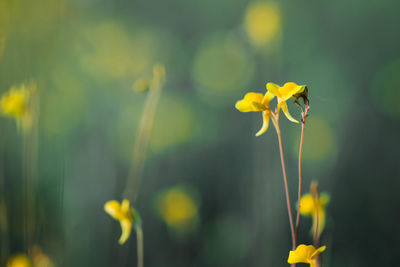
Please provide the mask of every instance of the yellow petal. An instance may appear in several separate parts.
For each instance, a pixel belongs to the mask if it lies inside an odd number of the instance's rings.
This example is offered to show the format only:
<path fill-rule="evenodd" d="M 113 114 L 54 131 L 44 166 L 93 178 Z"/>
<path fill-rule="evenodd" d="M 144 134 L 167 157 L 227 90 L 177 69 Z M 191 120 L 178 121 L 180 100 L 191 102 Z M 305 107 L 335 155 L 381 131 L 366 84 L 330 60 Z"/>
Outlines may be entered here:
<path fill-rule="evenodd" d="M 274 95 L 270 92 L 268 90 L 264 96 L 262 103 L 266 106 L 269 107 L 269 102 L 276 96 Z"/>
<path fill-rule="evenodd" d="M 312 215 L 314 211 L 314 199 L 312 195 L 310 194 L 306 194 L 302 196 L 300 200 L 300 213 L 303 215 Z"/>
<path fill-rule="evenodd" d="M 132 225 L 132 221 L 129 219 L 124 219 L 120 221 L 120 225 L 121 225 L 122 232 L 121 236 L 119 240 L 119 244 L 121 244 L 121 245 L 125 243 L 129 237 L 131 233 Z"/>
<path fill-rule="evenodd" d="M 288 120 L 289 120 L 295 123 L 300 123 L 292 117 L 289 112 L 288 109 L 287 105 L 285 101 L 283 101 L 278 104 L 278 109 L 281 108 Z"/>
<path fill-rule="evenodd" d="M 269 111 L 264 111 L 263 114 L 263 123 L 262 127 L 256 134 L 256 136 L 259 136 L 267 131 L 269 125 L 269 121 L 270 113 Z"/>
<path fill-rule="evenodd" d="M 326 250 L 326 246 L 323 246 L 319 248 L 311 255 L 311 258 L 316 258 L 314 257 Z"/>
<path fill-rule="evenodd" d="M 292 82 L 288 82 L 282 87 L 280 87 L 279 91 L 281 95 L 280 99 L 281 98 L 284 102 L 285 101 L 290 98 L 294 96 L 293 95 L 303 92 L 305 90 L 305 86 L 301 85 L 297 85 L 297 84 Z"/>
<path fill-rule="evenodd" d="M 130 213 L 130 203 L 128 199 L 124 199 L 121 203 L 121 212 L 125 215 L 129 215 Z"/>
<path fill-rule="evenodd" d="M 105 211 L 116 220 L 120 220 L 124 217 L 121 211 L 121 206 L 119 202 L 114 200 L 113 200 L 106 202 L 106 204 L 104 206 Z"/>
<path fill-rule="evenodd" d="M 292 264 L 295 263 L 308 263 L 312 262 L 312 260 L 311 256 L 315 251 L 316 250 L 314 246 L 310 245 L 307 246 L 307 245 L 302 244 L 298 246 L 295 251 L 291 251 L 289 252 L 288 263 Z"/>
<path fill-rule="evenodd" d="M 267 83 L 266 86 L 267 90 L 272 94 L 278 97 L 280 97 L 281 96 L 279 90 L 280 87 L 276 84 L 272 83 Z"/>
<path fill-rule="evenodd" d="M 262 103 L 264 97 L 261 93 L 257 93 L 249 92 L 251 93 L 247 93 L 243 99 L 239 101 L 237 101 L 235 106 L 239 111 L 244 112 L 258 111 L 262 111 L 266 109 L 266 107 L 262 108 L 259 107 L 261 106 L 255 106 L 253 103 L 253 102 L 260 103 L 260 105 L 264 105 Z"/>

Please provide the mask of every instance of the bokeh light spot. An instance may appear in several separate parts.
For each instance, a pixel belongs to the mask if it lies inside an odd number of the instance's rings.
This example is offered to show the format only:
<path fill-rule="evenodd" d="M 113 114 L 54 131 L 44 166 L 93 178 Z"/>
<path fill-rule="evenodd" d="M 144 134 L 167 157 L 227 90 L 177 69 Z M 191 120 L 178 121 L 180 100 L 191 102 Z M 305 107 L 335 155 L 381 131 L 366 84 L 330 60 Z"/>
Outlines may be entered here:
<path fill-rule="evenodd" d="M 209 38 L 200 46 L 195 56 L 193 70 L 193 77 L 198 86 L 199 91 L 207 96 L 224 96 L 231 95 L 241 90 L 246 86 L 253 75 L 254 69 L 254 63 L 251 57 L 243 47 L 236 41 L 234 37 L 229 37 L 217 35 Z"/>
<path fill-rule="evenodd" d="M 160 106 L 158 107 L 150 140 L 150 149 L 154 152 L 158 152 L 172 146 L 186 142 L 193 138 L 197 131 L 197 127 L 195 111 L 191 107 L 189 103 L 182 99 L 175 97 L 164 95 L 161 96 Z"/>
<path fill-rule="evenodd" d="M 281 30 L 281 20 L 280 11 L 278 7 L 275 3 L 269 2 L 252 2 L 248 7 L 246 11 L 244 24 L 248 35 L 251 42 L 256 46 L 261 46 L 266 45 L 272 41 L 277 37 Z"/>
<path fill-rule="evenodd" d="M 306 125 L 305 132 L 303 148 L 303 160 L 305 161 L 320 162 L 335 158 L 337 151 L 337 141 L 336 136 L 331 126 L 328 122 L 321 117 L 311 115 L 306 121 Z M 300 138 L 297 134 L 298 133 L 296 130 L 296 135 L 293 138 L 293 150 L 292 148 L 293 155 L 298 156 L 299 142 Z"/>

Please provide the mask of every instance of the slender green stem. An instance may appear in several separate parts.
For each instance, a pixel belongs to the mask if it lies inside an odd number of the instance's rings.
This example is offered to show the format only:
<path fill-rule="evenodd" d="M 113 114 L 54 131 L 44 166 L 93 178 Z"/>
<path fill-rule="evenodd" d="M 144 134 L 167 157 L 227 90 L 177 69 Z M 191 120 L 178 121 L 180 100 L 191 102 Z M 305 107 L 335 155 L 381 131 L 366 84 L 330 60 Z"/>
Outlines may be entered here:
<path fill-rule="evenodd" d="M 300 206 L 302 183 L 302 164 L 301 166 L 302 160 L 303 142 L 304 138 L 305 126 L 305 121 L 308 115 L 309 107 L 306 103 L 305 110 L 302 114 L 302 125 L 300 143 L 299 151 L 298 172 L 298 195 L 297 212 L 296 217 L 295 238 L 295 243 L 297 244 L 298 233 L 300 222 Z"/>
<path fill-rule="evenodd" d="M 144 265 L 144 254 L 143 249 L 144 251 L 143 240 L 143 233 L 141 225 L 136 227 L 137 243 L 137 267 L 143 267 Z"/>
<path fill-rule="evenodd" d="M 0 142 L 0 232 L 2 237 L 0 242 L 2 249 L 1 248 L 0 258 L 0 262 L 6 262 L 9 252 L 9 242 L 8 217 L 7 206 L 5 192 L 5 181 L 3 163 L 3 156 L 1 152 L 2 147 Z M 0 135 L 0 139 L 1 141 L 1 137 Z M 1 131 L 0 134 L 1 136 Z"/>
<path fill-rule="evenodd" d="M 272 112 L 272 121 L 275 127 L 278 137 L 279 146 L 280 154 L 282 169 L 284 184 L 286 199 L 287 208 L 288 212 L 290 227 L 291 231 L 292 243 L 292 248 L 294 251 L 296 247 L 295 238 L 295 233 L 294 229 L 292 211 L 290 198 L 289 193 L 287 178 L 286 169 L 284 159 L 283 151 L 281 134 L 278 121 L 275 116 Z"/>
<path fill-rule="evenodd" d="M 137 197 L 141 180 L 141 176 L 146 155 L 146 151 L 147 147 L 150 137 L 154 119 L 159 100 L 161 96 L 162 90 L 162 85 L 160 81 L 153 78 L 143 111 L 140 122 L 134 145 L 132 159 L 132 167 L 130 175 L 128 179 L 127 184 L 125 191 L 124 196 L 133 201 L 135 201 Z"/>

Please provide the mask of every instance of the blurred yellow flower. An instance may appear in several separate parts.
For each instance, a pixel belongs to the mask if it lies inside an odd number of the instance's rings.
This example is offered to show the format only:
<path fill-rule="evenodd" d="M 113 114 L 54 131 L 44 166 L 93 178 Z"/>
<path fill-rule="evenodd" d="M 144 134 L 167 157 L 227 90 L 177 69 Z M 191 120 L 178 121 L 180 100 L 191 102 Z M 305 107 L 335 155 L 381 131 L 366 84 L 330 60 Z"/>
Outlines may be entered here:
<path fill-rule="evenodd" d="M 115 219 L 119 221 L 121 226 L 122 232 L 121 236 L 119 240 L 119 244 L 124 244 L 130 236 L 132 228 L 134 221 L 133 215 L 136 215 L 131 211 L 130 207 L 130 203 L 128 199 L 124 199 L 121 203 L 121 205 L 118 201 L 114 200 L 108 201 L 104 206 L 105 211 L 111 216 Z"/>
<path fill-rule="evenodd" d="M 277 97 L 278 101 L 278 113 L 280 109 L 282 109 L 284 113 L 289 120 L 293 122 L 298 123 L 298 121 L 293 118 L 289 113 L 286 101 L 292 97 L 296 95 L 298 95 L 304 92 L 306 88 L 306 86 L 302 85 L 296 85 L 298 84 L 291 82 L 289 82 L 284 84 L 285 85 L 281 87 L 273 83 L 267 83 L 266 87 L 268 91 L 272 94 Z"/>
<path fill-rule="evenodd" d="M 294 251 L 290 251 L 289 253 L 288 262 L 289 264 L 304 263 L 310 264 L 310 267 L 316 267 L 317 263 L 316 259 L 318 254 L 322 253 L 326 248 L 326 246 L 323 246 L 317 249 L 314 246 L 301 244 L 301 245 L 297 246 L 296 250 Z"/>
<path fill-rule="evenodd" d="M 21 119 L 24 114 L 28 111 L 29 99 L 29 92 L 24 84 L 19 87 L 14 86 L 7 92 L 1 97 L 1 109 L 4 114 L 17 119 Z"/>
<path fill-rule="evenodd" d="M 14 86 L 7 92 L 3 94 L 0 100 L 0 113 L 4 114 L 4 115 L 15 119 L 19 128 L 21 125 L 24 130 L 28 130 L 32 127 L 33 113 L 36 109 L 34 103 L 38 102 L 33 100 L 37 99 L 37 86 L 34 82 L 30 84 L 23 84 L 19 86 Z"/>
<path fill-rule="evenodd" d="M 190 192 L 185 188 L 181 186 L 176 186 L 172 188 L 165 191 L 160 194 L 157 200 L 156 207 L 158 212 L 160 216 L 167 224 L 169 226 L 179 230 L 187 230 L 195 224 L 197 219 L 198 213 L 198 203 Z"/>
<path fill-rule="evenodd" d="M 265 45 L 269 43 L 274 40 L 280 31 L 281 27 L 281 21 L 280 12 L 278 6 L 274 3 L 252 2 L 248 7 L 246 11 L 245 18 L 245 28 L 251 41 L 254 45 L 259 46 Z"/>
<path fill-rule="evenodd" d="M 9 259 L 7 263 L 7 267 L 32 267 L 31 262 L 28 257 L 24 254 L 20 253 L 22 254 L 17 254 L 13 256 L 10 258 Z"/>
<path fill-rule="evenodd" d="M 330 198 L 328 194 L 322 193 L 318 199 L 314 198 L 312 194 L 309 193 L 302 196 L 300 200 L 300 214 L 307 216 L 313 216 L 313 224 L 312 228 L 314 233 L 316 232 L 318 226 L 318 235 L 320 235 L 325 227 L 326 215 L 325 211 L 325 207 L 329 202 Z"/>
<path fill-rule="evenodd" d="M 251 92 L 246 94 L 242 100 L 237 101 L 235 106 L 239 111 L 244 112 L 262 112 L 263 118 L 263 123 L 262 127 L 256 134 L 256 137 L 266 132 L 267 128 L 268 130 L 269 121 L 271 114 L 269 103 L 275 96 L 268 91 L 264 96 L 260 93 L 255 93 Z"/>

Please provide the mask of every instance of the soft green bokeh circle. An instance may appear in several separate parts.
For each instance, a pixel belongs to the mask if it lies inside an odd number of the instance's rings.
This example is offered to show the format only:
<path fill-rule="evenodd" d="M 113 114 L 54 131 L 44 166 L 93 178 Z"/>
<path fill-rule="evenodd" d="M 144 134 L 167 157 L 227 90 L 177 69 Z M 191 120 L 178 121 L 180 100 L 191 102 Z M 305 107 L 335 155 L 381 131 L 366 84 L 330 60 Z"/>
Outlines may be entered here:
<path fill-rule="evenodd" d="M 212 102 L 224 102 L 222 98 L 233 95 L 242 91 L 246 87 L 253 76 L 254 70 L 254 61 L 243 46 L 233 36 L 219 35 L 212 35 L 205 40 L 199 47 L 194 59 L 192 75 L 194 80 L 201 95 L 207 97 L 207 101 Z"/>

